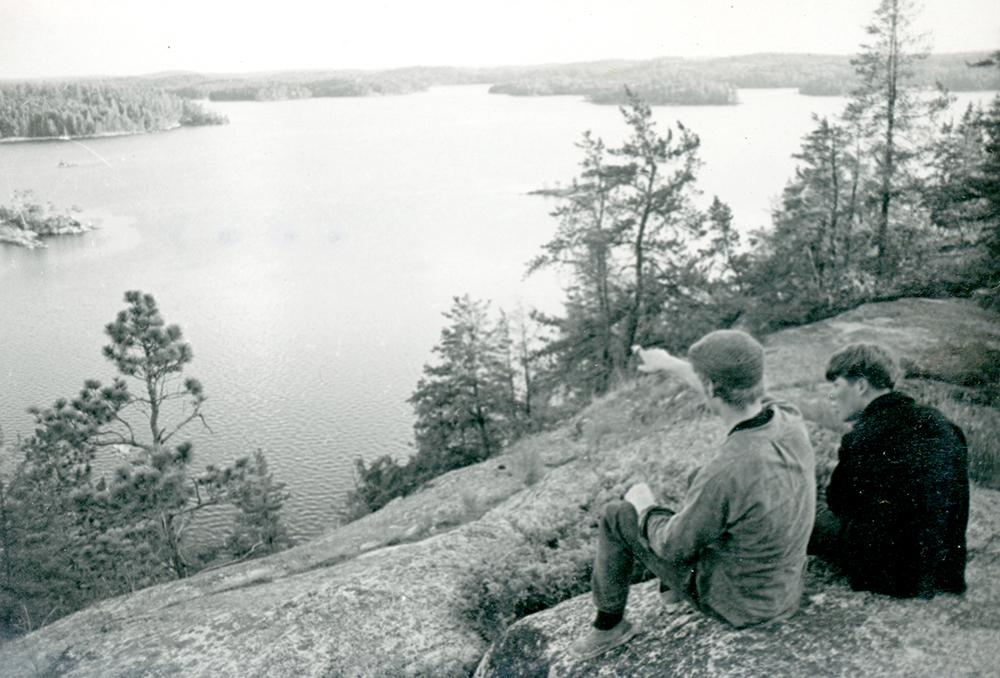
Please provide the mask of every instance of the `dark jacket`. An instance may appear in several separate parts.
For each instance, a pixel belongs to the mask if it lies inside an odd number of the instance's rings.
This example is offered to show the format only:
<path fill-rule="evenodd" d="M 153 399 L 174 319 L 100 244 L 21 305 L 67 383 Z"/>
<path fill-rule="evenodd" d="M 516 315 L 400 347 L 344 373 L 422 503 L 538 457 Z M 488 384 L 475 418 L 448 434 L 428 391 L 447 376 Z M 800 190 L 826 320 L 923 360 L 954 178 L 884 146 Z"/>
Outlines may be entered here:
<path fill-rule="evenodd" d="M 828 506 L 842 522 L 843 564 L 854 590 L 867 590 L 899 597 L 931 597 L 937 592 L 961 593 L 965 590 L 966 532 L 969 509 L 969 485 L 966 441 L 962 430 L 933 407 L 921 406 L 904 394 L 892 392 L 873 400 L 856 420 L 853 430 L 842 438 L 838 462 L 827 491 Z"/>

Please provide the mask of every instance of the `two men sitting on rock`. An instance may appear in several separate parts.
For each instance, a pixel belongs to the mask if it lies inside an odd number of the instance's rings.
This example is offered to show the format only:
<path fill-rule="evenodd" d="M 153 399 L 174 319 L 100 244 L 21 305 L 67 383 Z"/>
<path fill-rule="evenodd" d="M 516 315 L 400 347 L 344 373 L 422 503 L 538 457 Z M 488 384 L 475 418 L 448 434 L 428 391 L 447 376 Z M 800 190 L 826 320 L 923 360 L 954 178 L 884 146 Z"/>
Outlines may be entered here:
<path fill-rule="evenodd" d="M 608 504 L 601 522 L 592 582 L 597 613 L 593 628 L 572 647 L 578 658 L 594 657 L 631 639 L 635 630 L 624 617 L 632 569 L 637 559 L 660 579 L 662 587 L 699 609 L 736 627 L 745 627 L 787 617 L 797 610 L 801 597 L 807 545 L 813 527 L 816 496 L 814 453 L 800 414 L 792 405 L 763 397 L 764 352 L 760 344 L 744 332 L 725 330 L 709 333 L 690 348 L 688 362 L 658 349 L 636 351 L 643 362 L 640 371 L 672 371 L 701 391 L 727 436 L 712 459 L 694 475 L 678 512 L 656 506 L 650 487 L 640 482 L 626 493 L 625 501 Z"/>
<path fill-rule="evenodd" d="M 830 396 L 839 417 L 854 426 L 841 440 L 838 462 L 817 512 L 817 523 L 809 549 L 842 567 L 854 590 L 865 590 L 897 597 L 933 597 L 937 592 L 961 593 L 965 590 L 966 532 L 969 510 L 969 484 L 966 440 L 961 429 L 933 407 L 919 405 L 910 397 L 894 390 L 897 368 L 889 351 L 876 344 L 852 344 L 830 358 L 825 378 L 833 384 Z"/>
<path fill-rule="evenodd" d="M 744 332 L 725 330 L 709 333 L 690 348 L 687 362 L 659 349 L 637 350 L 643 372 L 671 371 L 700 391 L 728 434 L 712 459 L 695 474 L 678 512 L 657 505 L 649 487 L 644 482 L 630 488 L 623 501 L 608 504 L 601 522 L 591 585 L 597 612 L 592 629 L 571 648 L 578 659 L 597 656 L 628 641 L 636 631 L 624 617 L 632 570 L 637 560 L 659 578 L 661 591 L 687 601 L 702 612 L 738 628 L 784 619 L 797 610 L 801 597 L 807 549 L 836 563 L 846 574 L 853 588 L 900 597 L 930 597 L 939 592 L 961 593 L 965 590 L 966 530 L 970 506 L 966 443 L 962 430 L 937 410 L 894 390 L 896 367 L 889 351 L 875 344 L 854 344 L 831 356 L 825 378 L 833 384 L 830 397 L 840 417 L 854 426 L 841 440 L 838 463 L 817 507 L 814 453 L 800 414 L 794 406 L 763 396 L 763 347 Z"/>

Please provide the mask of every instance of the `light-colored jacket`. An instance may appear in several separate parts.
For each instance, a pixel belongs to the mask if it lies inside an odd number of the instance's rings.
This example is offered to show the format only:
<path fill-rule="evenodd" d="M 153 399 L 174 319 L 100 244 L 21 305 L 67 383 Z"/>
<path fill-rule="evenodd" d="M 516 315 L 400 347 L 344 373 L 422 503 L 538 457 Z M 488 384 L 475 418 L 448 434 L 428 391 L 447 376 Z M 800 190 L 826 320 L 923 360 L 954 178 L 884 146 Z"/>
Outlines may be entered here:
<path fill-rule="evenodd" d="M 712 613 L 739 628 L 787 617 L 796 611 L 801 600 L 807 545 L 814 522 L 816 493 L 814 452 L 798 409 L 784 402 L 764 400 L 764 417 L 755 418 L 749 427 L 738 425 L 732 430 L 714 458 L 698 471 L 692 480 L 680 510 L 674 515 L 654 508 L 642 516 L 643 531 L 653 551 L 671 565 L 677 577 L 668 584 L 706 612 Z M 773 414 L 761 424 L 769 408 Z"/>

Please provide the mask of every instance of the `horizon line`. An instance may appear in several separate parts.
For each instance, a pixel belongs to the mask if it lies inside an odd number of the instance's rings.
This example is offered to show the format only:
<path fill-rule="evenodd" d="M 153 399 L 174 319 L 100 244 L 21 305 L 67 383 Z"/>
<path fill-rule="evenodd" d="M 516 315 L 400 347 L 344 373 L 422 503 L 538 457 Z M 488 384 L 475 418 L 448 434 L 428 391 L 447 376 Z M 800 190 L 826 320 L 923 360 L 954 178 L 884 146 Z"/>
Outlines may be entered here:
<path fill-rule="evenodd" d="M 563 66 L 612 62 L 631 62 L 635 63 L 670 60 L 701 61 L 770 55 L 781 56 L 854 57 L 857 52 L 801 52 L 760 51 L 744 53 L 690 56 L 664 55 L 644 58 L 608 57 L 580 60 L 513 63 L 465 65 L 458 66 L 450 64 L 416 64 L 379 67 L 293 67 L 270 69 L 258 69 L 242 71 L 222 71 L 183 69 L 173 69 L 117 75 L 101 74 L 17 76 L 0 78 L 0 82 L 46 80 L 150 78 L 184 74 L 210 76 L 247 76 L 269 74 L 314 72 L 319 73 L 348 72 L 374 73 L 413 69 L 489 70 L 494 69 Z M 974 49 L 958 51 L 930 52 L 926 56 L 940 56 L 991 53 L 993 49 Z"/>

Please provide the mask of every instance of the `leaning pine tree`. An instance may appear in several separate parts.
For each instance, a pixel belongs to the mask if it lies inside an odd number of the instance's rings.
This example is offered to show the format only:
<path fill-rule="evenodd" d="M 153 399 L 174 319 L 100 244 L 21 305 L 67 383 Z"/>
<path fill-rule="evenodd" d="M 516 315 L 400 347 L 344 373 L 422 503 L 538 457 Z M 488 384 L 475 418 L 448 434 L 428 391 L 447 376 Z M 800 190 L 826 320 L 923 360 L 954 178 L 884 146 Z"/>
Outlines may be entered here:
<path fill-rule="evenodd" d="M 553 213 L 560 223 L 553 238 L 543 246 L 543 253 L 529 264 L 529 273 L 553 265 L 568 270 L 572 277 L 565 317 L 544 319 L 559 332 L 547 350 L 556 356 L 556 368 L 572 395 L 583 401 L 608 390 L 629 359 L 631 345 L 649 340 L 653 322 L 671 302 L 670 290 L 681 283 L 694 255 L 689 245 L 702 235 L 701 218 L 693 204 L 700 139 L 680 123 L 660 134 L 650 107 L 627 89 L 629 104 L 620 108 L 629 133 L 621 145 L 610 148 L 587 132 L 578 145 L 584 153 L 580 173 L 568 187 L 539 192 L 560 201 Z"/>

